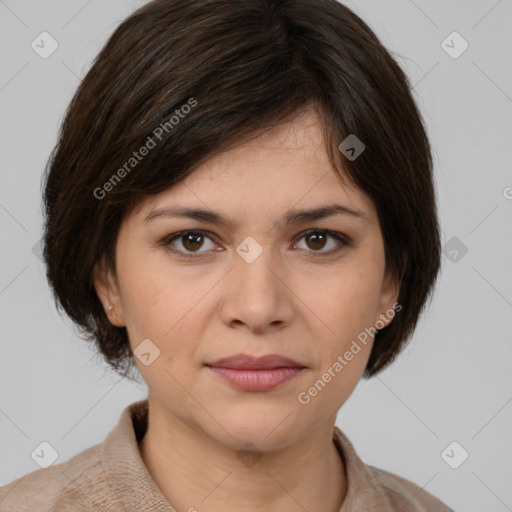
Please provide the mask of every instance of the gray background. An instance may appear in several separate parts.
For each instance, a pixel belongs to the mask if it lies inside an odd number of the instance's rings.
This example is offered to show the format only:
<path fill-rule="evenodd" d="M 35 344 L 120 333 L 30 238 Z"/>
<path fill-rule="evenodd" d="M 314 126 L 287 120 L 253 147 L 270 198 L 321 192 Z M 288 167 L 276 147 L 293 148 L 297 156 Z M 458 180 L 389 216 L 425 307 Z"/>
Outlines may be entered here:
<path fill-rule="evenodd" d="M 365 462 L 411 479 L 458 511 L 500 512 L 512 509 L 512 379 L 511 374 L 512 262 L 512 122 L 512 0 L 359 0 L 347 2 L 374 30 L 407 71 L 428 127 L 435 154 L 435 172 L 444 247 L 448 243 L 435 296 L 408 347 L 393 366 L 368 382 L 363 380 L 338 415 L 337 424 L 349 437 Z M 2 334 L 0 366 L 0 486 L 39 468 L 29 455 L 44 440 L 58 450 L 58 463 L 103 440 L 127 405 L 146 396 L 145 385 L 127 383 L 111 372 L 78 336 L 70 321 L 59 317 L 52 302 L 36 247 L 41 235 L 41 176 L 67 105 L 96 54 L 122 19 L 145 2 L 133 0 L 45 0 L 0 0 L 0 23 L 2 66 L 0 71 L 1 145 L 0 221 L 2 244 L 0 255 L 0 303 Z M 49 32 L 60 46 L 48 59 L 42 59 L 30 45 L 43 30 Z M 455 470 L 440 455 L 453 440 L 469 453 L 469 458 Z M 470 44 L 459 58 L 451 58 L 441 44 L 455 30 Z M 449 452 L 452 463 L 460 457 L 461 447 Z M 460 40 L 448 41 L 454 52 L 461 48 Z"/>

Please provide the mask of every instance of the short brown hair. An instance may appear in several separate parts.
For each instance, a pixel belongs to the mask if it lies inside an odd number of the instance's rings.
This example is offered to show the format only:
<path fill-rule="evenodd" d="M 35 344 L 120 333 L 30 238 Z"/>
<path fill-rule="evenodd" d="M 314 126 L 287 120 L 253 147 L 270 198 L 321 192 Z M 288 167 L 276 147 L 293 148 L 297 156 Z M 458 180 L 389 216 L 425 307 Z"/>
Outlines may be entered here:
<path fill-rule="evenodd" d="M 93 268 L 103 255 L 115 274 L 115 248 L 120 224 L 142 199 L 163 191 L 187 177 L 198 165 L 242 138 L 276 124 L 307 106 L 314 106 L 322 121 L 328 155 L 342 182 L 344 173 L 376 205 L 385 246 L 386 266 L 400 285 L 398 301 L 403 308 L 389 325 L 378 331 L 364 375 L 368 378 L 385 368 L 405 346 L 433 289 L 440 265 L 440 244 L 429 140 L 406 76 L 389 51 L 385 49 L 368 25 L 348 8 L 335 0 L 155 0 L 146 4 L 122 22 L 100 52 L 69 105 L 58 139 L 47 165 L 44 190 L 45 220 L 43 251 L 49 282 L 59 311 L 62 307 L 88 341 L 93 341 L 108 364 L 121 375 L 131 379 L 136 371 L 125 328 L 111 325 L 93 286 Z M 350 159 L 337 148 L 350 135 L 356 135 L 367 147 L 357 159 Z M 161 127 L 158 148 L 126 166 L 135 151 L 155 138 L 156 127 Z M 197 103 L 183 115 L 183 105 Z"/>

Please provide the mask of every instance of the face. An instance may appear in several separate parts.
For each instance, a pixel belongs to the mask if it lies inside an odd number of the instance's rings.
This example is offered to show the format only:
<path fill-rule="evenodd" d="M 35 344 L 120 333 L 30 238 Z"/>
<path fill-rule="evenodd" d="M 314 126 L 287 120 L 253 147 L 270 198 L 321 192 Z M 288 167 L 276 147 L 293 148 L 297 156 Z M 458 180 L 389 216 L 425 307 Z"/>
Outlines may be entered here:
<path fill-rule="evenodd" d="M 287 446 L 327 424 L 334 424 L 337 412 L 356 386 L 368 361 L 373 341 L 371 334 L 362 344 L 360 334 L 377 323 L 380 329 L 390 321 L 381 316 L 392 308 L 398 293 L 386 274 L 383 239 L 374 205 L 360 190 L 341 185 L 327 157 L 318 116 L 310 110 L 288 123 L 283 124 L 236 148 L 216 156 L 197 168 L 185 181 L 141 204 L 124 222 L 120 230 L 116 249 L 117 277 L 99 265 L 95 274 L 96 289 L 113 325 L 126 326 L 132 350 L 146 355 L 134 359 L 148 387 L 150 404 L 170 420 L 177 420 L 235 450 L 249 441 L 264 450 Z M 274 353 L 292 359 L 302 370 L 268 370 L 256 388 L 248 389 L 239 381 L 230 381 L 207 365 L 238 353 L 256 357 Z M 214 216 L 187 216 L 162 213 L 162 209 L 174 210 L 178 208 L 212 211 L 226 220 L 226 224 L 215 222 Z M 314 219 L 290 214 L 335 205 L 341 206 L 336 213 Z"/>

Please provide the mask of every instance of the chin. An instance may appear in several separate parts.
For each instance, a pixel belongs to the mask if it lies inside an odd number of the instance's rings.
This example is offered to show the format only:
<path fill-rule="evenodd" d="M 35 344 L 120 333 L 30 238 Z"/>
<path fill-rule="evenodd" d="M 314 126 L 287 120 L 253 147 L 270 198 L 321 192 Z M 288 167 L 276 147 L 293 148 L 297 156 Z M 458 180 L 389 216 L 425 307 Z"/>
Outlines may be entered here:
<path fill-rule="evenodd" d="M 235 449 L 239 449 L 247 444 L 252 444 L 263 451 L 268 451 L 277 450 L 286 447 L 292 441 L 291 436 L 291 432 L 297 433 L 297 424 L 295 426 L 296 414 L 290 414 L 291 410 L 287 410 L 281 406 L 274 408 L 267 405 L 263 412 L 262 408 L 256 407 L 251 411 L 233 411 L 232 415 L 213 415 L 225 429 L 221 429 L 222 437 L 228 445 Z"/>

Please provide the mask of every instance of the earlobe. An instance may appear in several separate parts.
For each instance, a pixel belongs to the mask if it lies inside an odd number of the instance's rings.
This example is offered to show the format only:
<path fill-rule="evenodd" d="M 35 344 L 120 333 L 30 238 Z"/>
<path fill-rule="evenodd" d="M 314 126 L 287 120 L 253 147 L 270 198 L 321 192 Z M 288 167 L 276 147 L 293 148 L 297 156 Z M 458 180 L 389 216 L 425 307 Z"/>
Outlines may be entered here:
<path fill-rule="evenodd" d="M 107 267 L 105 259 L 103 255 L 100 260 L 95 264 L 93 272 L 93 277 L 94 287 L 98 297 L 102 304 L 109 321 L 114 325 L 122 328 L 125 324 L 118 286 L 112 274 L 111 270 Z"/>

